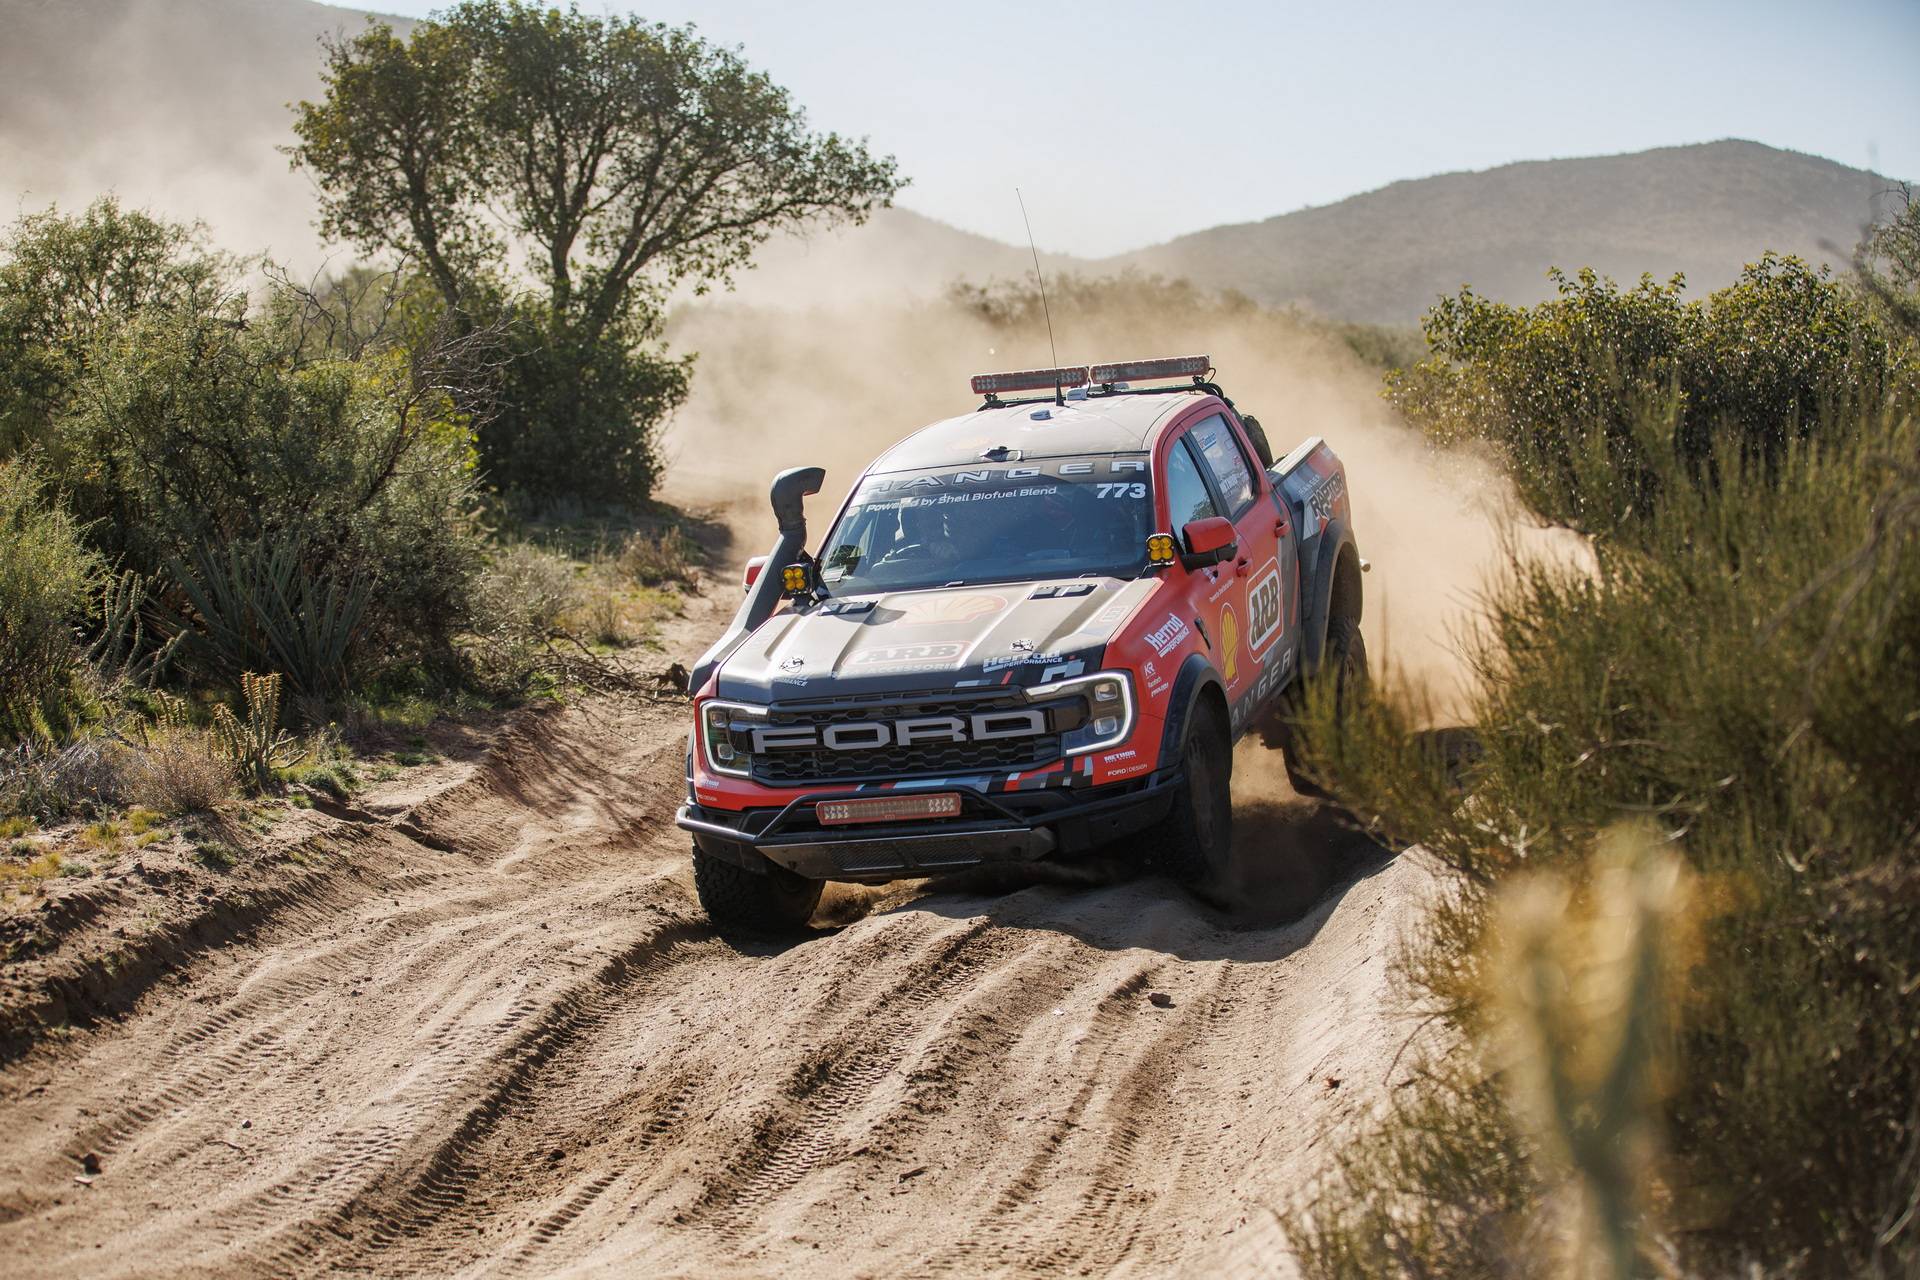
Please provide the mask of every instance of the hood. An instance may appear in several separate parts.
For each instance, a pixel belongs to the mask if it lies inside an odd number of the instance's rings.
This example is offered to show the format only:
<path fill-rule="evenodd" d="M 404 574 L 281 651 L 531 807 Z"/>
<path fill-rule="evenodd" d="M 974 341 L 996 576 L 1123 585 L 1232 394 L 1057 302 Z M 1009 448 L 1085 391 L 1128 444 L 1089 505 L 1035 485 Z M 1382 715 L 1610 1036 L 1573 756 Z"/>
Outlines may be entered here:
<path fill-rule="evenodd" d="M 1157 577 L 1130 581 L 1107 578 L 946 588 L 836 599 L 774 615 L 726 659 L 716 680 L 719 696 L 758 703 L 850 694 L 926 690 L 990 684 L 1034 684 L 1098 669 L 1108 639 L 1158 585 Z"/>

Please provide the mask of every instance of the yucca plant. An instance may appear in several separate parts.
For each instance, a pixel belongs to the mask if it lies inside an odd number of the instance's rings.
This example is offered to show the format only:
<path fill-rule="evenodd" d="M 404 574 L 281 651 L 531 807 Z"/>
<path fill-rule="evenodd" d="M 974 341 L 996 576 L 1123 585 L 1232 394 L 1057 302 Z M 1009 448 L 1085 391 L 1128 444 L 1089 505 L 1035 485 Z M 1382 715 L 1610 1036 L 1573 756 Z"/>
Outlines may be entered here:
<path fill-rule="evenodd" d="M 172 570 L 191 606 L 192 619 L 178 619 L 180 627 L 194 631 L 207 662 L 224 678 L 239 681 L 247 671 L 280 671 L 298 695 L 323 699 L 338 696 L 346 686 L 350 660 L 371 595 L 371 584 L 363 579 L 341 579 L 309 571 L 302 561 L 300 545 L 291 540 L 277 544 L 233 544 L 220 553 L 206 548 L 196 553 L 190 565 L 174 562 Z"/>

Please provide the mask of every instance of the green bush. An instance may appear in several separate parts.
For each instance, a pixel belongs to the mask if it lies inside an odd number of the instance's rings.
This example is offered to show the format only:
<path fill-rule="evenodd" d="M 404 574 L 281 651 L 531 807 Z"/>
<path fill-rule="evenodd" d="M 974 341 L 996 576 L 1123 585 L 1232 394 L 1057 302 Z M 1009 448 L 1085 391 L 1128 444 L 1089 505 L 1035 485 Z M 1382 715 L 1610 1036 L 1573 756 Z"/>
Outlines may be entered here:
<path fill-rule="evenodd" d="M 509 350 L 477 437 L 481 468 L 490 483 L 536 505 L 569 498 L 604 506 L 633 507 L 645 502 L 659 478 L 658 434 L 669 415 L 684 402 L 690 387 L 692 358 L 670 360 L 650 348 L 659 335 L 652 320 L 623 323 L 594 338 L 555 327 L 541 307 L 523 303 L 501 318 Z"/>
<path fill-rule="evenodd" d="M 409 659 L 444 647 L 463 618 L 465 589 L 478 562 L 471 436 L 444 396 L 423 384 L 404 352 L 371 349 L 351 357 L 301 352 L 298 316 L 271 313 L 247 317 L 231 306 L 223 310 L 142 315 L 130 321 L 98 350 L 78 407 L 61 420 L 59 443 L 73 505 L 83 517 L 95 518 L 102 548 L 149 572 L 246 543 L 296 547 L 304 573 L 318 581 L 362 582 L 372 594 L 368 628 L 388 651 Z"/>
<path fill-rule="evenodd" d="M 475 591 L 475 657 L 482 679 L 503 692 L 520 692 L 539 666 L 551 640 L 561 629 L 563 620 L 585 601 L 585 592 L 569 557 L 526 542 L 497 549 L 478 578 Z"/>
<path fill-rule="evenodd" d="M 1546 868 L 1587 883 L 1599 834 L 1625 818 L 1645 818 L 1688 861 L 1702 888 L 1705 917 L 1674 1034 L 1674 1072 L 1658 1111 L 1667 1150 L 1633 1231 L 1689 1274 L 1730 1274 L 1751 1259 L 1815 1276 L 1911 1274 L 1920 1263 L 1914 1151 L 1920 1148 L 1920 569 L 1920 435 L 1899 377 L 1912 349 L 1878 335 L 1859 301 L 1795 268 L 1765 268 L 1697 312 L 1646 286 L 1633 297 L 1592 286 L 1530 312 L 1456 304 L 1436 325 L 1468 360 L 1399 387 L 1440 385 L 1448 422 L 1502 444 L 1536 517 L 1594 531 L 1590 565 L 1518 563 L 1488 592 L 1488 619 L 1469 651 L 1482 688 L 1470 714 L 1482 752 L 1461 779 L 1415 730 L 1426 712 L 1415 694 L 1383 695 L 1338 734 L 1327 706 L 1313 707 L 1305 729 L 1315 769 L 1358 809 L 1453 867 L 1459 891 L 1437 905 L 1401 967 L 1411 999 L 1462 1045 L 1487 1045 L 1496 1020 L 1489 993 L 1500 985 L 1491 904 L 1514 877 Z M 1291 1224 L 1310 1275 L 1554 1275 L 1541 1233 L 1564 1189 L 1505 1110 L 1497 1061 L 1470 1068 L 1434 1049 L 1434 1069 L 1356 1146 Z M 1550 480 L 1524 474 L 1540 458 L 1555 460 Z"/>
<path fill-rule="evenodd" d="M 120 211 L 108 201 L 76 219 L 47 214 L 24 220 L 0 251 L 0 314 L 14 319 L 3 335 L 26 351 L 25 366 L 51 372 L 10 395 L 17 423 L 32 417 L 50 476 L 95 552 L 156 582 L 156 592 L 207 641 L 181 657 L 230 684 L 243 670 L 283 670 L 303 695 L 337 693 L 354 663 L 452 665 L 480 552 L 476 459 L 470 422 L 455 402 L 485 379 L 486 350 L 475 338 L 447 340 L 421 312 L 372 302 L 363 276 L 316 296 L 270 275 L 256 305 L 233 262 L 207 256 L 191 231 Z M 237 558 L 272 558 L 276 575 L 252 575 L 267 594 L 230 609 L 212 594 L 215 581 L 235 581 Z M 302 637 L 315 642 L 299 657 L 287 647 Z M 235 646 L 250 628 L 261 643 Z M 263 649 L 269 632 L 281 639 L 277 651 Z"/>
<path fill-rule="evenodd" d="M 693 540 L 677 524 L 654 531 L 637 531 L 629 536 L 619 551 L 616 560 L 620 572 L 631 581 L 644 586 L 691 586 L 697 581 L 696 561 L 698 553 Z"/>
<path fill-rule="evenodd" d="M 1878 405 L 1891 390 L 1913 387 L 1914 361 L 1900 353 L 1871 307 L 1845 286 L 1794 258 L 1768 255 L 1746 269 L 1736 283 L 1699 302 L 1683 301 L 1681 277 L 1663 285 L 1646 276 L 1626 291 L 1586 270 L 1571 278 L 1555 273 L 1560 296 L 1534 307 L 1511 307 L 1465 291 L 1438 304 L 1423 322 L 1431 357 L 1413 369 L 1388 375 L 1389 396 L 1409 420 L 1443 442 L 1478 438 L 1496 447 L 1529 506 L 1545 519 L 1587 533 L 1604 532 L 1650 507 L 1656 477 L 1638 445 L 1645 414 L 1656 404 L 1668 421 L 1662 425 L 1691 467 L 1710 466 L 1712 450 L 1731 441 L 1742 455 L 1774 460 L 1791 441 L 1808 438 L 1825 422 L 1850 420 L 1853 408 Z M 1596 484 L 1591 471 L 1602 464 L 1619 476 L 1615 484 Z"/>
<path fill-rule="evenodd" d="M 69 713 L 79 656 L 73 627 L 87 616 L 104 575 L 100 558 L 85 546 L 79 525 L 67 512 L 41 498 L 39 470 L 27 460 L 0 461 L 0 740 L 45 732 L 62 724 Z"/>
<path fill-rule="evenodd" d="M 125 209 L 111 196 L 97 200 L 77 217 L 50 210 L 20 217 L 0 244 L 0 458 L 49 441 L 53 420 L 70 400 L 76 380 L 86 371 L 95 344 L 127 319 L 149 309 L 198 310 L 228 292 L 239 263 L 208 248 L 203 228 L 167 223 L 141 211 Z"/>
<path fill-rule="evenodd" d="M 1920 332 L 1920 203 L 1915 202 L 1911 185 L 1901 184 L 1897 193 L 1899 210 L 1871 232 L 1856 254 L 1855 267 L 1867 292 L 1881 309 L 1890 324 L 1909 333 Z"/>

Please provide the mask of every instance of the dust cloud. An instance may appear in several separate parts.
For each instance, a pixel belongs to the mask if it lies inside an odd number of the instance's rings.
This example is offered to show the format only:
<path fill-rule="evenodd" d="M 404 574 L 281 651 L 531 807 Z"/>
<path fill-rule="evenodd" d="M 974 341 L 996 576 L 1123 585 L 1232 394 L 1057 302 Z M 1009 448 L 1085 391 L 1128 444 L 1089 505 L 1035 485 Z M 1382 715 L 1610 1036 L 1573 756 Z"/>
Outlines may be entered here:
<path fill-rule="evenodd" d="M 0 222 L 56 205 L 73 212 L 110 192 L 128 204 L 183 222 L 204 220 L 216 245 L 241 254 L 265 253 L 301 272 L 317 271 L 327 259 L 313 226 L 314 191 L 276 148 L 292 141 L 290 102 L 318 96 L 322 32 L 358 32 L 367 14 L 311 3 L 255 3 L 251 0 L 0 0 Z"/>
<path fill-rule="evenodd" d="M 1213 357 L 1219 382 L 1241 408 L 1261 418 L 1277 456 L 1311 434 L 1325 436 L 1346 463 L 1361 553 L 1370 563 L 1364 629 L 1375 669 L 1428 690 L 1438 714 L 1459 714 L 1470 685 L 1456 642 L 1474 617 L 1477 591 L 1504 562 L 1511 492 L 1488 462 L 1469 454 L 1433 450 L 1380 397 L 1380 377 L 1336 338 L 1286 313 L 1264 312 L 1221 319 L 1128 314 L 1074 315 L 1055 310 L 1054 323 L 1062 363 L 1205 351 Z M 967 310 L 943 300 L 891 305 L 790 309 L 704 302 L 676 311 L 668 331 L 673 348 L 699 352 L 692 398 L 668 430 L 669 497 L 724 507 L 737 519 L 741 557 L 763 550 L 773 537 L 765 486 L 776 470 L 801 464 L 826 466 L 827 486 L 810 508 L 816 522 L 826 518 L 873 456 L 915 428 L 974 408 L 966 379 L 974 372 L 1052 365 L 1044 329 L 1010 339 Z"/>

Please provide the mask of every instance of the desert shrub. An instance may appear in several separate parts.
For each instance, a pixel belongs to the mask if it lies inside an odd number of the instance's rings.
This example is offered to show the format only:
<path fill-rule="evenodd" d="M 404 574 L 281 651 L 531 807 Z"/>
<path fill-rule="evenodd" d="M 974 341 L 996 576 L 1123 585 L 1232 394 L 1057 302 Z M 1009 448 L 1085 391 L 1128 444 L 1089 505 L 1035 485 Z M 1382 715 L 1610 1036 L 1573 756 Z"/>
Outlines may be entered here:
<path fill-rule="evenodd" d="M 1834 308 L 1859 305 L 1796 273 L 1799 338 L 1777 293 L 1750 280 L 1755 313 L 1775 312 L 1769 341 L 1827 354 L 1783 372 L 1722 351 L 1752 329 L 1750 315 L 1727 318 L 1723 335 L 1654 294 L 1598 302 L 1658 313 L 1615 360 L 1608 324 L 1581 335 L 1566 296 L 1537 315 L 1470 307 L 1471 319 L 1515 335 L 1571 326 L 1543 347 L 1490 338 L 1450 377 L 1485 391 L 1518 374 L 1502 363 L 1525 349 L 1542 385 L 1448 406 L 1469 431 L 1509 445 L 1516 472 L 1544 454 L 1564 463 L 1550 482 L 1520 483 L 1534 516 L 1594 531 L 1591 565 L 1516 562 L 1488 591 L 1486 621 L 1467 652 L 1481 678 L 1471 717 L 1481 750 L 1460 779 L 1416 729 L 1426 712 L 1415 692 L 1384 693 L 1340 734 L 1317 698 L 1305 731 L 1314 766 L 1360 811 L 1432 850 L 1457 876 L 1400 966 L 1410 1001 L 1460 1047 L 1494 1043 L 1504 965 L 1495 905 L 1516 877 L 1546 871 L 1578 886 L 1593 883 L 1600 833 L 1638 815 L 1681 855 L 1701 886 L 1704 920 L 1672 1034 L 1673 1074 L 1654 1116 L 1667 1155 L 1650 1166 L 1630 1228 L 1648 1254 L 1669 1254 L 1686 1273 L 1729 1274 L 1751 1261 L 1814 1276 L 1910 1274 L 1920 1261 L 1915 1150 L 1920 1148 L 1920 708 L 1920 433 L 1898 381 L 1900 343 L 1862 360 L 1860 314 L 1826 330 Z M 1542 1245 L 1570 1184 L 1506 1108 L 1511 1065 L 1435 1047 L 1425 1074 L 1294 1213 L 1293 1234 L 1311 1275 L 1555 1275 L 1563 1254 Z M 1703 355 L 1753 373 L 1751 397 L 1713 400 L 1672 370 L 1679 356 Z M 1668 371 L 1642 381 L 1587 378 L 1634 364 Z"/>
<path fill-rule="evenodd" d="M 212 732 L 188 724 L 158 726 L 145 737 L 131 768 L 130 798 L 136 803 L 169 816 L 218 810 L 239 795 L 236 773 L 230 760 L 223 755 Z"/>
<path fill-rule="evenodd" d="M 614 558 L 598 554 L 586 566 L 578 581 L 575 605 L 560 618 L 561 627 L 592 645 L 619 646 L 628 642 L 634 635 L 628 621 L 627 583 Z"/>
<path fill-rule="evenodd" d="M 21 216 L 0 242 L 0 458 L 50 441 L 53 419 L 66 406 L 97 342 L 131 317 L 152 308 L 197 310 L 228 291 L 238 264 L 208 247 L 203 228 L 170 223 L 124 207 L 111 196 L 99 199 L 75 217 L 52 210 Z"/>
<path fill-rule="evenodd" d="M 493 554 L 480 576 L 476 592 L 476 618 L 482 631 L 532 636 L 546 634 L 580 601 L 580 589 L 573 563 L 567 556 L 527 542 L 504 547 Z"/>
<path fill-rule="evenodd" d="M 632 582 L 647 586 L 690 586 L 697 580 L 694 543 L 678 526 L 669 526 L 661 530 L 635 532 L 623 543 L 616 558 L 619 571 Z"/>
<path fill-rule="evenodd" d="M 128 745 L 108 735 L 88 734 L 60 745 L 39 738 L 27 738 L 0 755 L 0 813 L 27 815 L 48 820 L 108 811 L 125 804 L 131 798 L 137 760 Z"/>
<path fill-rule="evenodd" d="M 1909 334 L 1920 332 L 1920 203 L 1915 202 L 1911 184 L 1900 184 L 1895 194 L 1896 211 L 1871 231 L 1856 253 L 1854 266 L 1866 291 L 1881 308 L 1891 326 Z"/>
<path fill-rule="evenodd" d="M 1890 391 L 1912 387 L 1913 365 L 1863 298 L 1841 283 L 1793 258 L 1768 255 L 1746 269 L 1735 283 L 1696 303 L 1683 301 L 1681 277 L 1661 285 L 1648 276 L 1626 291 L 1586 269 L 1571 278 L 1555 273 L 1559 297 L 1533 307 L 1511 307 L 1465 291 L 1436 305 L 1423 322 L 1431 357 L 1416 368 L 1389 376 L 1389 397 L 1409 419 L 1439 440 L 1483 439 L 1499 451 L 1527 504 L 1544 518 L 1583 532 L 1602 532 L 1650 507 L 1657 463 L 1639 447 L 1648 406 L 1662 404 L 1667 436 L 1693 467 L 1708 466 L 1714 450 L 1732 443 L 1742 455 L 1771 460 L 1827 422 L 1850 421 L 1854 408 L 1879 405 Z M 1616 482 L 1598 486 L 1592 471 L 1602 465 L 1615 472 Z"/>
<path fill-rule="evenodd" d="M 500 690 L 517 690 L 532 676 L 567 615 L 579 607 L 585 598 L 572 561 L 568 557 L 530 543 L 515 543 L 497 550 L 479 576 L 474 595 L 474 653 L 483 681 Z"/>
<path fill-rule="evenodd" d="M 237 554 L 292 557 L 283 599 L 258 597 L 249 611 L 255 625 L 276 611 L 317 627 L 312 611 L 339 592 L 366 604 L 349 637 L 355 653 L 388 662 L 448 661 L 467 612 L 467 590 L 478 565 L 477 486 L 471 424 L 455 405 L 457 389 L 483 377 L 485 333 L 451 339 L 411 331 L 406 345 L 360 323 L 340 294 L 316 295 L 269 277 L 262 304 L 252 305 L 240 277 L 195 254 L 188 233 L 142 222 L 134 230 L 115 222 L 95 229 L 95 251 L 177 255 L 173 267 L 192 287 L 153 288 L 132 304 L 97 314 L 49 360 L 59 365 L 65 394 L 46 400 L 45 465 L 96 550 L 131 570 L 173 581 Z M 79 234 L 76 222 L 45 215 L 22 228 L 5 248 L 8 271 L 44 252 L 45 242 Z M 277 664 L 306 685 L 338 689 L 342 673 L 288 661 Z M 230 678 L 250 660 L 215 646 L 214 674 Z M 115 226 L 137 246 L 111 243 Z"/>
<path fill-rule="evenodd" d="M 45 731 L 67 718 L 79 656 L 73 627 L 87 616 L 103 576 L 100 559 L 84 545 L 81 527 L 65 510 L 41 497 L 39 469 L 26 460 L 0 461 L 0 740 Z"/>
<path fill-rule="evenodd" d="M 102 545 L 141 569 L 166 570 L 250 544 L 293 555 L 316 597 L 334 586 L 368 594 L 367 635 L 387 651 L 413 657 L 443 646 L 464 617 L 464 591 L 477 562 L 471 441 L 464 423 L 403 352 L 367 350 L 352 358 L 301 355 L 296 318 L 268 315 L 236 328 L 236 315 L 216 311 L 143 315 L 116 332 L 84 379 L 84 405 L 61 422 L 71 501 L 82 516 L 98 518 Z"/>
<path fill-rule="evenodd" d="M 233 547 L 287 551 L 297 562 L 288 611 L 339 589 L 368 597 L 349 655 L 387 663 L 450 663 L 479 557 L 476 463 L 467 394 L 486 380 L 493 334 L 473 327 L 450 335 L 401 276 L 385 289 L 362 273 L 312 293 L 269 271 L 264 283 L 246 278 L 240 262 L 208 252 L 199 232 L 102 202 L 77 218 L 51 212 L 22 219 L 0 245 L 0 437 L 0 458 L 30 442 L 92 548 L 122 569 L 143 574 L 164 597 L 178 567 L 226 559 Z M 241 662 L 222 660 L 210 674 L 229 678 Z"/>
<path fill-rule="evenodd" d="M 502 318 L 513 354 L 502 366 L 477 443 L 481 467 L 490 482 L 535 505 L 566 499 L 617 507 L 638 505 L 651 494 L 660 472 L 659 430 L 690 391 L 691 359 L 670 360 L 652 348 L 658 337 L 658 322 L 641 315 L 593 339 L 557 328 L 541 309 L 522 300 Z"/>

